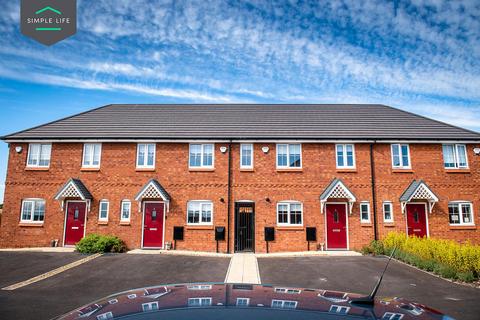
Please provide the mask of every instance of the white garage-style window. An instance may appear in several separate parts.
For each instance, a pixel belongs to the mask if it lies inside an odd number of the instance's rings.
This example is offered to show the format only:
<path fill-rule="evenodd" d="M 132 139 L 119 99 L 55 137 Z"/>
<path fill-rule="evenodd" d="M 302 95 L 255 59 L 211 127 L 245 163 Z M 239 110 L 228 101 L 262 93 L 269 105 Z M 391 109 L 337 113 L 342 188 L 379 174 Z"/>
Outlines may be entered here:
<path fill-rule="evenodd" d="M 44 221 L 45 211 L 45 199 L 25 199 L 22 201 L 21 218 L 21 223 L 41 223 Z"/>
<path fill-rule="evenodd" d="M 273 299 L 272 302 L 271 307 L 273 308 L 292 309 L 296 309 L 298 303 L 297 301 L 283 300 L 279 300 Z"/>
<path fill-rule="evenodd" d="M 121 217 L 120 221 L 123 222 L 128 222 L 130 221 L 131 211 L 131 204 L 130 200 L 122 200 L 121 205 Z"/>
<path fill-rule="evenodd" d="M 366 201 L 364 201 L 360 203 L 360 213 L 361 223 L 370 223 L 370 203 Z"/>
<path fill-rule="evenodd" d="M 187 224 L 202 225 L 211 225 L 213 220 L 213 204 L 211 201 L 201 200 L 197 200 L 193 201 L 189 201 L 187 205 Z"/>
<path fill-rule="evenodd" d="M 51 144 L 46 144 L 30 143 L 29 146 L 27 164 L 28 167 L 42 167 L 46 168 L 50 166 L 51 152 Z"/>
<path fill-rule="evenodd" d="M 448 206 L 449 212 L 449 220 L 451 225 L 474 225 L 473 210 L 472 203 L 461 201 L 456 202 L 450 202 Z"/>
<path fill-rule="evenodd" d="M 139 143 L 137 146 L 137 159 L 136 164 L 137 168 L 154 168 L 155 166 L 155 153 L 156 145 L 154 144 L 149 144 Z"/>
<path fill-rule="evenodd" d="M 101 150 L 102 144 L 100 143 L 85 143 L 84 146 L 83 150 L 83 154 L 82 167 L 85 168 L 100 168 Z"/>
<path fill-rule="evenodd" d="M 108 221 L 109 205 L 109 204 L 108 200 L 101 200 L 99 203 L 99 221 Z"/>
<path fill-rule="evenodd" d="M 389 222 L 387 223 L 393 222 L 393 207 L 392 202 L 388 201 L 384 201 L 386 202 L 383 202 L 383 214 L 384 222 Z"/>
<path fill-rule="evenodd" d="M 453 169 L 468 168 L 468 163 L 467 159 L 466 146 L 463 144 L 444 144 L 443 149 L 444 167 L 448 169 Z"/>
<path fill-rule="evenodd" d="M 354 145 L 352 144 L 337 144 L 336 147 L 336 167 L 341 169 L 343 168 L 347 169 L 351 169 L 355 168 L 355 162 Z"/>
<path fill-rule="evenodd" d="M 277 168 L 302 168 L 301 155 L 301 144 L 277 144 Z"/>
<path fill-rule="evenodd" d="M 303 203 L 296 201 L 282 201 L 277 204 L 277 224 L 280 226 L 299 226 L 303 225 Z"/>
<path fill-rule="evenodd" d="M 249 169 L 253 168 L 253 144 L 241 144 L 240 147 L 240 168 L 245 169 Z"/>
<path fill-rule="evenodd" d="M 201 297 L 197 298 L 189 298 L 188 301 L 188 306 L 191 307 L 200 307 L 211 306 L 212 302 L 212 298 L 210 297 Z"/>
<path fill-rule="evenodd" d="M 392 144 L 391 146 L 392 160 L 392 166 L 393 168 L 402 169 L 410 169 L 411 167 L 410 162 L 410 158 L 409 145 L 407 144 Z"/>
<path fill-rule="evenodd" d="M 194 168 L 213 168 L 214 164 L 214 144 L 190 144 L 189 149 L 189 167 Z"/>

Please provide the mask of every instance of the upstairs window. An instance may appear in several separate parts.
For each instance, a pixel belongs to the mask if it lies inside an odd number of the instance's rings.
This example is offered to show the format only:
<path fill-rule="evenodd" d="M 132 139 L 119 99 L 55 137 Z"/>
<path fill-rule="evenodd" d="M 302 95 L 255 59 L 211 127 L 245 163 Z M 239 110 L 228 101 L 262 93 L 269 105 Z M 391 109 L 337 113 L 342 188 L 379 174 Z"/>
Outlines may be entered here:
<path fill-rule="evenodd" d="M 40 223 L 44 221 L 45 209 L 45 200 L 41 199 L 26 199 L 22 201 L 21 218 L 21 222 L 28 223 Z"/>
<path fill-rule="evenodd" d="M 466 146 L 462 144 L 444 144 L 443 149 L 444 167 L 448 169 L 451 168 L 455 169 L 456 168 L 468 168 L 466 149 Z"/>
<path fill-rule="evenodd" d="M 407 144 L 392 144 L 391 146 L 392 158 L 392 167 L 394 168 L 405 169 L 409 169 L 411 168 L 410 164 L 410 160 L 409 145 Z"/>
<path fill-rule="evenodd" d="M 355 168 L 354 144 L 337 144 L 336 147 L 336 164 L 337 168 Z"/>
<path fill-rule="evenodd" d="M 448 204 L 449 214 L 449 220 L 451 225 L 474 225 L 473 214 L 472 204 L 468 202 L 453 202 Z"/>
<path fill-rule="evenodd" d="M 301 157 L 301 144 L 277 144 L 277 168 L 302 168 Z"/>
<path fill-rule="evenodd" d="M 187 223 L 190 224 L 207 225 L 211 225 L 213 220 L 213 203 L 209 201 L 190 201 L 187 205 Z"/>
<path fill-rule="evenodd" d="M 360 211 L 361 223 L 370 223 L 370 206 L 369 202 L 361 202 L 360 205 Z"/>
<path fill-rule="evenodd" d="M 241 164 L 240 162 L 240 167 L 244 169 L 249 169 L 253 168 L 253 144 L 241 144 L 240 147 L 240 158 Z"/>
<path fill-rule="evenodd" d="M 393 222 L 393 206 L 391 202 L 384 202 L 383 205 L 383 210 L 384 222 Z"/>
<path fill-rule="evenodd" d="M 214 158 L 214 144 L 190 144 L 189 157 L 189 167 L 194 168 L 213 168 Z"/>
<path fill-rule="evenodd" d="M 51 153 L 51 144 L 41 144 L 33 143 L 29 145 L 27 165 L 29 167 L 49 167 L 50 163 Z"/>
<path fill-rule="evenodd" d="M 99 203 L 99 221 L 108 221 L 109 203 L 107 200 L 101 200 Z"/>
<path fill-rule="evenodd" d="M 101 146 L 103 146 L 99 143 L 84 143 L 82 167 L 87 168 L 96 168 L 100 167 L 101 150 Z"/>
<path fill-rule="evenodd" d="M 154 168 L 155 166 L 155 153 L 156 145 L 154 144 L 138 144 L 137 147 L 137 160 L 136 164 L 137 168 Z"/>
<path fill-rule="evenodd" d="M 301 226 L 303 222 L 303 210 L 301 202 L 281 202 L 277 204 L 277 224 L 280 226 Z"/>
<path fill-rule="evenodd" d="M 131 202 L 128 200 L 123 200 L 121 203 L 121 217 L 120 221 L 123 222 L 128 222 L 130 221 L 131 211 Z"/>

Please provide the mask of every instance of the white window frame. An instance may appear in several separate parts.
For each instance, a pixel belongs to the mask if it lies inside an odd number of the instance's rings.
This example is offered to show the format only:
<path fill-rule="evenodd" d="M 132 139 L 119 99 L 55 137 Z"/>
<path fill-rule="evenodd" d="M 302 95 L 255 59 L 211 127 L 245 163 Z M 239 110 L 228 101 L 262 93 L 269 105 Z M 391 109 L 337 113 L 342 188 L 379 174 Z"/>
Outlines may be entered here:
<path fill-rule="evenodd" d="M 465 144 L 442 144 L 442 151 L 444 168 L 447 169 L 467 169 L 469 168 L 468 159 L 468 155 L 467 148 Z M 443 151 L 443 146 L 453 146 L 454 150 L 454 161 L 455 167 L 446 167 L 445 164 L 445 155 Z M 465 159 L 466 165 L 464 166 L 460 166 L 459 161 L 459 156 L 458 147 L 462 145 L 465 151 Z"/>
<path fill-rule="evenodd" d="M 298 304 L 298 301 L 287 300 L 273 299 L 272 298 L 271 306 L 272 308 L 287 309 L 296 309 Z M 285 307 L 286 304 L 294 304 L 294 306 L 292 307 Z M 280 306 L 275 306 L 273 305 L 277 303 L 280 303 Z"/>
<path fill-rule="evenodd" d="M 189 168 L 193 169 L 204 168 L 210 169 L 214 168 L 215 160 L 215 144 L 211 143 L 191 143 L 190 142 L 189 147 L 188 156 L 189 154 L 188 162 Z M 200 158 L 200 166 L 192 166 L 190 160 L 191 162 L 191 149 L 192 145 L 200 145 L 201 149 Z M 204 150 L 206 145 L 208 145 L 212 146 L 212 164 L 210 165 L 204 165 Z"/>
<path fill-rule="evenodd" d="M 300 227 L 303 226 L 304 221 L 303 208 L 303 203 L 299 201 L 295 201 L 289 200 L 287 201 L 281 201 L 277 203 L 277 209 L 276 213 L 277 223 L 278 226 L 296 226 Z M 298 204 L 300 205 L 301 213 L 301 224 L 292 224 L 291 221 L 291 205 L 293 204 Z M 288 209 L 287 219 L 288 223 L 280 223 L 279 220 L 279 206 L 281 205 L 287 205 Z"/>
<path fill-rule="evenodd" d="M 355 145 L 353 144 L 335 144 L 335 150 L 336 168 L 339 169 L 355 169 L 356 167 L 355 147 Z M 350 166 L 347 164 L 347 153 L 346 149 L 347 145 L 352 146 L 352 156 L 353 164 L 354 165 Z M 344 161 L 344 165 L 340 166 L 338 162 L 338 152 L 337 150 L 338 146 L 342 146 L 343 150 L 342 153 Z"/>
<path fill-rule="evenodd" d="M 391 144 L 391 152 L 392 168 L 397 169 L 411 169 L 411 161 L 409 144 Z M 398 146 L 399 150 L 399 155 L 400 164 L 399 166 L 395 166 L 394 159 L 394 154 L 393 150 L 394 146 Z M 403 159 L 402 146 L 406 146 L 407 147 L 407 151 L 408 165 L 406 165 L 403 163 Z"/>
<path fill-rule="evenodd" d="M 244 307 L 248 307 L 250 302 L 250 298 L 237 297 L 236 300 L 236 306 Z M 246 301 L 246 304 L 239 304 L 239 301 Z"/>
<path fill-rule="evenodd" d="M 212 285 L 190 285 L 186 287 L 188 288 L 186 289 L 191 290 L 210 290 L 212 289 Z"/>
<path fill-rule="evenodd" d="M 100 168 L 101 161 L 102 147 L 102 143 L 84 143 L 82 159 L 82 168 Z M 92 151 L 90 156 L 88 160 L 91 164 L 85 164 L 86 160 L 86 152 L 87 146 L 92 146 Z M 95 155 L 95 147 L 98 146 L 99 148 L 99 154 L 98 165 L 94 165 L 93 163 Z"/>
<path fill-rule="evenodd" d="M 29 145 L 27 157 L 27 164 L 26 166 L 30 168 L 49 168 L 51 161 L 51 156 L 52 144 L 50 143 L 30 143 Z M 40 165 L 40 163 L 42 152 L 42 148 L 46 146 L 49 146 L 50 149 L 48 155 L 48 164 L 46 165 Z M 30 164 L 29 162 L 31 154 L 31 150 L 33 145 L 38 145 L 39 147 L 39 151 L 34 160 L 36 160 L 36 164 Z"/>
<path fill-rule="evenodd" d="M 212 304 L 212 298 L 210 297 L 195 297 L 193 298 L 189 298 L 187 303 L 188 307 L 202 307 L 211 306 Z M 199 304 L 193 304 L 193 301 L 197 301 L 195 300 L 199 300 Z M 207 300 L 207 303 L 203 303 L 206 302 Z"/>
<path fill-rule="evenodd" d="M 381 319 L 382 320 L 391 320 L 398 319 L 398 320 L 402 319 L 404 315 L 400 313 L 386 312 L 385 312 Z"/>
<path fill-rule="evenodd" d="M 303 164 L 302 149 L 302 144 L 300 143 L 293 143 L 289 144 L 285 143 L 278 143 L 280 144 L 276 144 L 276 168 L 279 169 L 302 169 Z M 290 147 L 293 145 L 297 145 L 299 146 L 300 160 L 300 166 L 298 167 L 290 166 Z M 287 165 L 281 166 L 280 166 L 278 161 L 279 149 L 280 146 L 286 146 L 287 161 Z"/>
<path fill-rule="evenodd" d="M 127 199 L 125 199 L 121 201 L 120 219 L 120 222 L 130 222 L 131 216 L 131 201 Z M 124 204 L 128 204 L 128 210 L 129 214 L 128 219 L 123 217 L 123 212 Z"/>
<path fill-rule="evenodd" d="M 127 296 L 128 299 L 133 299 L 137 298 L 137 294 L 130 294 L 128 295 Z"/>
<path fill-rule="evenodd" d="M 345 314 L 345 315 L 349 313 L 350 307 L 337 305 L 331 305 L 329 311 L 330 313 Z"/>
<path fill-rule="evenodd" d="M 136 163 L 136 168 L 143 169 L 151 169 L 155 168 L 156 156 L 156 143 L 139 143 L 137 144 Z M 153 147 L 153 163 L 152 165 L 148 165 L 148 146 L 149 146 L 152 145 Z M 139 160 L 140 148 L 141 145 L 145 146 L 145 152 L 143 164 L 139 164 Z"/>
<path fill-rule="evenodd" d="M 240 168 L 243 169 L 253 169 L 254 153 L 254 145 L 252 144 L 240 144 Z M 250 146 L 251 150 L 250 161 L 251 165 L 243 165 L 242 160 L 243 162 L 243 146 Z"/>
<path fill-rule="evenodd" d="M 472 202 L 466 201 L 452 201 L 448 203 L 448 209 L 452 205 L 453 206 L 454 205 L 458 207 L 459 213 L 460 222 L 458 223 L 451 223 L 450 220 L 450 214 L 449 210 L 448 210 L 449 224 L 451 226 L 475 226 L 473 206 Z M 468 205 L 470 208 L 470 210 L 471 222 L 465 223 L 464 220 L 462 209 L 463 204 L 464 205 Z"/>
<path fill-rule="evenodd" d="M 186 219 L 187 225 L 212 225 L 214 220 L 214 208 L 213 201 L 209 200 L 192 200 L 187 202 L 187 209 L 186 214 L 187 212 Z M 188 221 L 190 204 L 198 204 L 200 207 L 200 211 L 199 222 L 197 223 Z M 207 204 L 211 205 L 211 217 L 210 222 L 203 222 L 202 219 L 202 206 Z"/>
<path fill-rule="evenodd" d="M 22 223 L 39 224 L 43 224 L 45 219 L 46 209 L 46 202 L 44 199 L 38 198 L 27 198 L 22 200 L 21 210 L 20 215 L 20 222 Z M 39 220 L 37 221 L 33 220 L 34 218 L 35 206 L 37 202 L 43 202 L 44 209 L 43 216 L 43 220 Z M 25 203 L 32 203 L 31 209 L 30 212 L 30 217 L 29 219 L 25 219 L 23 218 L 23 214 Z"/>
<path fill-rule="evenodd" d="M 159 305 L 157 301 L 152 302 L 142 303 L 142 311 L 145 312 L 149 312 L 154 311 L 159 309 Z"/>
<path fill-rule="evenodd" d="M 107 302 L 110 304 L 114 304 L 118 303 L 118 299 L 112 299 Z"/>
<path fill-rule="evenodd" d="M 301 292 L 301 290 L 299 289 L 287 288 L 281 287 L 278 287 L 274 288 L 274 290 L 276 293 L 295 294 L 300 294 Z"/>
<path fill-rule="evenodd" d="M 383 221 L 387 223 L 391 223 L 394 222 L 393 209 L 393 203 L 390 201 L 385 201 L 382 203 Z M 385 208 L 386 205 L 389 206 L 390 210 L 390 219 L 386 219 L 385 214 L 386 213 Z"/>
<path fill-rule="evenodd" d="M 360 222 L 363 223 L 371 223 L 371 217 L 370 202 L 368 201 L 364 201 L 360 202 Z M 366 206 L 365 205 L 367 206 L 368 218 L 367 220 L 363 219 L 362 212 L 362 206 Z"/>
<path fill-rule="evenodd" d="M 104 221 L 104 222 L 108 221 L 109 211 L 109 201 L 104 199 L 103 199 L 99 201 L 99 208 L 98 217 L 98 221 Z M 101 214 L 102 210 L 102 204 L 105 203 L 106 203 L 107 206 L 106 211 L 106 217 L 102 218 Z"/>
<path fill-rule="evenodd" d="M 113 319 L 113 313 L 111 312 L 105 312 L 107 313 L 100 314 L 96 316 L 96 319 L 99 320 L 104 320 Z"/>

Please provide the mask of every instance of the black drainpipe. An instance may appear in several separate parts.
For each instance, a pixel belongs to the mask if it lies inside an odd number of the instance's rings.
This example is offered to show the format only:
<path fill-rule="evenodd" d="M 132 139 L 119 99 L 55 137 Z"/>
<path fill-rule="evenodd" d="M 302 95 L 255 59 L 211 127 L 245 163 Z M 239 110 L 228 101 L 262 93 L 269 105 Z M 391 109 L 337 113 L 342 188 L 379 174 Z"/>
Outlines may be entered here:
<path fill-rule="evenodd" d="M 229 141 L 228 150 L 228 177 L 227 198 L 227 248 L 227 253 L 230 253 L 230 223 L 231 203 L 231 176 L 232 178 L 231 171 L 231 154 L 232 140 Z"/>
<path fill-rule="evenodd" d="M 377 213 L 376 192 L 375 171 L 375 165 L 373 152 L 374 150 L 374 145 L 372 142 L 370 145 L 370 154 L 371 176 L 371 186 L 372 190 L 373 212 L 373 218 L 374 236 L 374 240 L 378 240 L 377 219 Z"/>

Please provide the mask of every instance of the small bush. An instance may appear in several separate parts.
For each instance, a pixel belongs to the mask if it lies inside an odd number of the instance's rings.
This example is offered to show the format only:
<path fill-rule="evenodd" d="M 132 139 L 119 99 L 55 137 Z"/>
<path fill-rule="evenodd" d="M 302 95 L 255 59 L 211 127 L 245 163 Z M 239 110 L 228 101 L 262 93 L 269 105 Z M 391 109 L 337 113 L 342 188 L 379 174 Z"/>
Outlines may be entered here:
<path fill-rule="evenodd" d="M 373 253 L 373 250 L 371 246 L 363 246 L 360 250 L 360 252 L 364 255 L 368 255 Z"/>
<path fill-rule="evenodd" d="M 76 244 L 76 250 L 81 253 L 95 253 L 118 252 L 126 252 L 126 247 L 124 242 L 116 236 L 106 235 L 90 234 L 85 237 Z"/>
<path fill-rule="evenodd" d="M 451 279 L 455 279 L 457 278 L 457 274 L 455 270 L 451 267 L 446 265 L 441 264 L 437 264 L 434 268 L 434 272 L 444 278 Z"/>
<path fill-rule="evenodd" d="M 474 275 L 473 272 L 469 271 L 467 272 L 461 272 L 457 273 L 457 278 L 461 281 L 468 282 L 472 282 L 476 280 Z"/>

